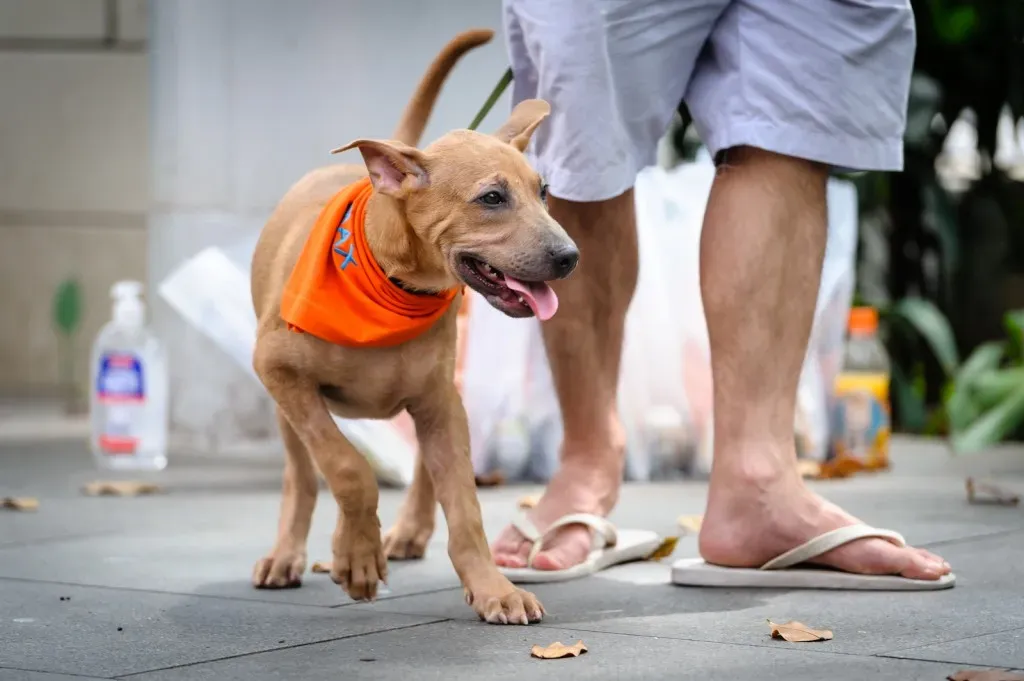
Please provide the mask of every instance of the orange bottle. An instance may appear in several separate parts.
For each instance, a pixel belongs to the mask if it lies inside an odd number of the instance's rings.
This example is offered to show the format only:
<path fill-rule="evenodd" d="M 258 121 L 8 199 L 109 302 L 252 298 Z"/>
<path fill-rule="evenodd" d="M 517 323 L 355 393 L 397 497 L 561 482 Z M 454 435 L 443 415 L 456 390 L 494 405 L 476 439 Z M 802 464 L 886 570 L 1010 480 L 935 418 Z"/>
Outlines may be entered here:
<path fill-rule="evenodd" d="M 832 428 L 833 455 L 840 460 L 854 460 L 870 471 L 889 467 L 889 439 L 891 430 L 890 387 L 891 364 L 885 348 L 878 336 L 878 311 L 871 307 L 853 307 L 849 313 L 848 337 L 844 352 L 843 366 L 835 382 L 835 406 Z"/>

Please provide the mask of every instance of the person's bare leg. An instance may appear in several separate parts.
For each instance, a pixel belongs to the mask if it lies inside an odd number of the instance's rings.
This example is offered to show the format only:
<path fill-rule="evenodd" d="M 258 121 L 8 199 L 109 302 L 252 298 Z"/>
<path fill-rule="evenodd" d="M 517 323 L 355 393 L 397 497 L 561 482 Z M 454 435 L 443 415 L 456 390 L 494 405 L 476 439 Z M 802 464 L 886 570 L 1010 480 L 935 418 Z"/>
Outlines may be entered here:
<path fill-rule="evenodd" d="M 714 399 L 714 455 L 708 505 L 699 540 L 700 553 L 707 562 L 733 567 L 754 567 L 826 531 L 857 522 L 850 515 L 808 490 L 797 473 L 794 437 L 794 415 L 797 386 L 813 319 L 826 239 L 826 169 L 820 165 L 751 148 L 731 149 L 715 180 L 707 208 L 701 244 L 701 286 L 711 345 Z M 936 579 L 950 571 L 943 559 L 920 549 L 898 548 L 880 539 L 864 539 L 824 554 L 818 562 L 850 572 L 877 574 L 900 574 L 910 578 Z"/>
<path fill-rule="evenodd" d="M 632 188 L 620 196 L 600 202 L 580 203 L 549 197 L 549 211 L 575 241 L 581 254 L 578 268 L 568 279 L 552 283 L 560 299 L 559 314 L 541 326 L 562 414 L 564 431 L 560 468 L 549 483 L 543 497 L 528 515 L 541 532 L 557 519 L 573 511 L 607 515 L 617 502 L 624 466 L 624 435 L 616 410 L 616 395 L 626 312 L 636 286 L 638 262 L 634 199 Z M 562 569 L 583 562 L 591 548 L 590 530 L 582 526 L 569 526 L 551 538 L 533 562 L 537 569 Z M 510 526 L 495 541 L 492 548 L 497 564 L 507 567 L 524 567 L 529 549 L 526 539 Z"/>

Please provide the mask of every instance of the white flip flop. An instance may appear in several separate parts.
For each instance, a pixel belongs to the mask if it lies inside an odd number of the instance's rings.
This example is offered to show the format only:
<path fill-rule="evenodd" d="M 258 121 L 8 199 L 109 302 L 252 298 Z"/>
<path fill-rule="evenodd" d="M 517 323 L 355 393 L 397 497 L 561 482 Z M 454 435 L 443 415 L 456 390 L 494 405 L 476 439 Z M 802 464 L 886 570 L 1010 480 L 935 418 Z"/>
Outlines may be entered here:
<path fill-rule="evenodd" d="M 529 567 L 519 568 L 499 567 L 499 571 L 513 583 L 529 583 L 560 582 L 588 576 L 618 564 L 646 559 L 661 545 L 662 540 L 655 532 L 642 530 L 617 530 L 611 522 L 599 516 L 583 513 L 565 515 L 555 522 L 543 533 L 539 532 L 530 520 L 522 513 L 512 521 L 513 525 L 532 545 L 527 561 Z M 532 567 L 534 559 L 542 549 L 545 541 L 558 529 L 573 524 L 585 525 L 591 529 L 594 543 L 591 552 L 582 563 L 560 570 L 543 570 Z"/>
<path fill-rule="evenodd" d="M 948 589 L 954 586 L 956 578 L 951 572 L 937 580 L 911 579 L 896 575 L 866 575 L 845 572 L 822 566 L 804 565 L 807 561 L 848 543 L 865 538 L 878 538 L 886 540 L 901 548 L 906 546 L 905 538 L 895 532 L 859 524 L 827 532 L 767 562 L 759 568 L 735 568 L 712 565 L 699 558 L 677 560 L 672 567 L 672 581 L 675 585 L 702 587 L 806 589 L 904 591 L 922 591 Z"/>

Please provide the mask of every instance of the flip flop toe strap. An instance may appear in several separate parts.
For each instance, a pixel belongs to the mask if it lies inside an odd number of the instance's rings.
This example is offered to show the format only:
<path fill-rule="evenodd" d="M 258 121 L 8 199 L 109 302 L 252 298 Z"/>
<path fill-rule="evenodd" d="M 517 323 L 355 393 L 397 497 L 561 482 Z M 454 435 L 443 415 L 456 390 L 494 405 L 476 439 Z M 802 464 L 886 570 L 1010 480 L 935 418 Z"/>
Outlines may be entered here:
<path fill-rule="evenodd" d="M 880 529 L 861 524 L 857 524 L 836 529 L 818 536 L 803 544 L 780 555 L 761 566 L 760 570 L 774 570 L 788 568 L 811 560 L 834 549 L 858 540 L 868 538 L 877 538 L 886 540 L 901 548 L 906 546 L 906 541 L 900 534 L 890 530 Z"/>
<path fill-rule="evenodd" d="M 527 566 L 532 568 L 534 559 L 542 550 L 546 541 L 559 529 L 571 525 L 584 525 L 591 529 L 599 542 L 598 548 L 608 548 L 614 546 L 617 542 L 617 534 L 614 526 L 605 518 L 591 514 L 583 513 L 577 513 L 564 516 L 553 523 L 542 533 L 538 531 L 536 527 L 524 514 L 513 520 L 513 526 L 532 544 L 527 561 Z"/>

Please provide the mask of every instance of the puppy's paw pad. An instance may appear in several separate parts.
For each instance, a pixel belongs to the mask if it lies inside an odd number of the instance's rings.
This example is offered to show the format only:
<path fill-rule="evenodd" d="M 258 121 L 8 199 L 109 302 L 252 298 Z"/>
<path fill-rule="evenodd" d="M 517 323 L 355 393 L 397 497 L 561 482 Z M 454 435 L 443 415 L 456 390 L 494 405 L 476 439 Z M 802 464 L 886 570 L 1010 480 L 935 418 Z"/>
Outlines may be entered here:
<path fill-rule="evenodd" d="M 543 604 L 531 593 L 520 589 L 516 589 L 509 594 L 499 597 L 481 597 L 471 594 L 467 594 L 467 599 L 482 620 L 492 624 L 507 624 L 524 625 L 540 622 L 544 614 Z"/>
<path fill-rule="evenodd" d="M 383 542 L 383 550 L 388 560 L 410 560 L 421 559 L 425 556 L 426 548 L 433 533 L 434 527 L 417 527 L 406 524 L 397 524 L 386 533 Z"/>
<path fill-rule="evenodd" d="M 330 577 L 335 583 L 339 584 L 352 599 L 358 601 L 371 601 L 376 600 L 379 582 L 387 582 L 386 560 L 378 537 L 375 542 L 370 540 L 347 543 L 342 552 L 335 554 L 331 567 Z"/>
<path fill-rule="evenodd" d="M 275 589 L 296 588 L 300 586 L 305 567 L 306 560 L 305 555 L 294 553 L 283 553 L 279 554 L 272 554 L 257 561 L 253 569 L 252 582 L 256 588 L 267 589 Z"/>

